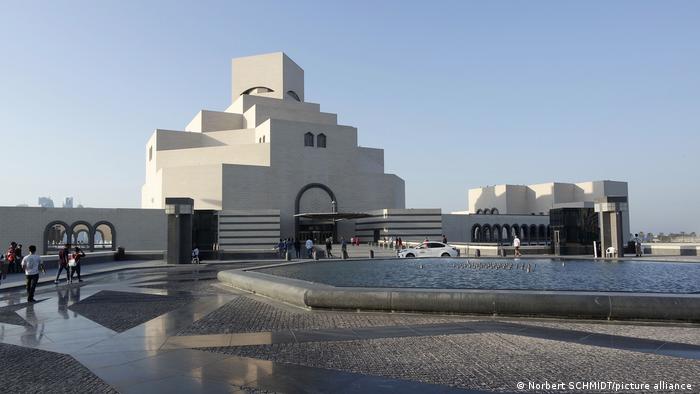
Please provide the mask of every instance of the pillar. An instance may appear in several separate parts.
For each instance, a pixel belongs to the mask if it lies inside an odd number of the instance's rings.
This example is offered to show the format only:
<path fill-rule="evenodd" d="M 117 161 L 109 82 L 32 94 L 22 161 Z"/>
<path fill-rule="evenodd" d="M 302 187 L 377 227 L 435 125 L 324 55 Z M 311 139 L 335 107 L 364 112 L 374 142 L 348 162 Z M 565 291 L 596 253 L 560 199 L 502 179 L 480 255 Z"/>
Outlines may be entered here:
<path fill-rule="evenodd" d="M 191 260 L 192 243 L 193 211 L 194 200 L 190 198 L 165 198 L 165 210 L 167 217 L 167 243 L 166 260 L 168 264 L 189 264 Z"/>
<path fill-rule="evenodd" d="M 605 252 L 607 248 L 611 247 L 615 248 L 618 257 L 624 257 L 624 242 L 623 244 L 624 227 L 623 220 L 624 216 L 623 212 L 627 211 L 627 196 L 606 196 L 596 201 L 595 206 L 595 210 L 599 215 L 601 255 L 605 256 Z"/>

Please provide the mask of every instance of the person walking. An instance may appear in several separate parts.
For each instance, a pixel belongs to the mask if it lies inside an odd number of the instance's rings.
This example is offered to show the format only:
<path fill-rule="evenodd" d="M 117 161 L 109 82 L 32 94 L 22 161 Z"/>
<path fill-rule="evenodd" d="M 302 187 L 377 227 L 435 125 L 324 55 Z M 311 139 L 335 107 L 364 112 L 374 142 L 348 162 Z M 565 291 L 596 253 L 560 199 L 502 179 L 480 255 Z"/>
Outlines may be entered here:
<path fill-rule="evenodd" d="M 26 280 L 27 298 L 28 302 L 37 302 L 34 298 L 35 289 L 38 282 L 40 270 L 45 272 L 40 256 L 36 254 L 36 245 L 29 245 L 29 255 L 25 256 L 21 263 L 21 267 L 25 273 Z"/>
<path fill-rule="evenodd" d="M 301 244 L 299 239 L 297 238 L 295 238 L 293 242 L 295 253 L 295 255 L 297 259 L 301 258 Z"/>
<path fill-rule="evenodd" d="M 307 256 L 309 259 L 312 258 L 313 248 L 313 241 L 309 238 L 308 238 L 305 243 L 305 247 L 307 252 Z"/>
<path fill-rule="evenodd" d="M 327 237 L 325 241 L 326 253 L 326 257 L 329 258 L 333 257 L 332 252 L 332 239 L 331 237 Z"/>
<path fill-rule="evenodd" d="M 55 285 L 59 283 L 59 278 L 62 271 L 65 270 L 66 274 L 66 282 L 68 283 L 70 280 L 69 276 L 70 274 L 70 270 L 68 264 L 70 257 L 70 250 L 71 244 L 64 244 L 64 246 L 59 252 L 58 270 L 54 281 Z"/>
<path fill-rule="evenodd" d="M 276 248 L 278 251 L 278 256 L 279 258 L 283 258 L 283 256 L 285 244 L 283 240 L 284 239 L 279 239 L 279 241 L 277 244 Z"/>
<path fill-rule="evenodd" d="M 521 256 L 520 247 L 521 242 L 517 235 L 516 234 L 513 241 L 513 245 L 515 249 L 515 257 L 519 257 Z"/>
<path fill-rule="evenodd" d="M 85 254 L 79 247 L 75 247 L 74 252 L 71 257 L 69 261 L 70 274 L 69 278 L 69 283 L 72 283 L 74 275 L 77 273 L 78 282 L 82 282 L 80 271 L 81 261 Z"/>
<path fill-rule="evenodd" d="M 347 242 L 344 237 L 341 237 L 341 250 L 343 260 L 348 258 L 347 247 Z"/>

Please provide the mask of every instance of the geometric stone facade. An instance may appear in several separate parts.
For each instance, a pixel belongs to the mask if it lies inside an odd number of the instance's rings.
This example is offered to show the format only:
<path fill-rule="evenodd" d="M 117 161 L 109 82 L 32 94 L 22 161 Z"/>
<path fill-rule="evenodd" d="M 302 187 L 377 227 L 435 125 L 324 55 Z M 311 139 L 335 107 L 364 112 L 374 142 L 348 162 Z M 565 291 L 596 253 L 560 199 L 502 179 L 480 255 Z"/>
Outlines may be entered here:
<path fill-rule="evenodd" d="M 468 209 L 467 214 L 506 214 L 529 215 L 548 215 L 551 208 L 592 208 L 597 200 L 608 197 L 628 197 L 628 187 L 626 182 L 604 180 L 575 183 L 567 183 L 553 182 L 530 185 L 510 185 L 506 184 L 470 189 L 468 193 Z M 629 239 L 629 211 L 625 210 L 621 215 L 624 243 Z"/>
<path fill-rule="evenodd" d="M 282 52 L 233 59 L 232 104 L 224 111 L 201 110 L 183 131 L 156 130 L 146 145 L 146 177 L 142 192 L 142 208 L 163 208 L 165 197 L 191 197 L 197 210 L 280 210 L 280 233 L 282 237 L 294 237 L 299 230 L 294 214 L 313 212 L 364 212 L 380 209 L 405 207 L 404 181 L 396 175 L 384 173 L 384 150 L 357 146 L 357 128 L 337 124 L 337 114 L 321 112 L 319 104 L 305 102 L 304 71 Z M 348 238 L 354 234 L 354 222 L 338 222 L 337 235 Z"/>

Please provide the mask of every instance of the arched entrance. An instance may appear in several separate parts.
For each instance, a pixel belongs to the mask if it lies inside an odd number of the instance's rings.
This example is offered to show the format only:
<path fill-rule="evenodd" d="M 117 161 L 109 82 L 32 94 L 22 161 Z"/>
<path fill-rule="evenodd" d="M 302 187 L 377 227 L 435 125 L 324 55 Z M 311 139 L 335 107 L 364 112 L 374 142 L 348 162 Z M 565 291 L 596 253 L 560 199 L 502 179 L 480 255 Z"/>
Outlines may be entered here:
<path fill-rule="evenodd" d="M 319 183 L 310 183 L 303 187 L 298 193 L 295 200 L 295 214 L 310 213 L 335 213 L 337 210 L 337 200 L 332 190 L 326 185 Z M 295 217 L 295 238 L 301 240 L 312 239 L 315 244 L 322 243 L 325 239 L 330 237 L 337 242 L 337 230 L 335 220 L 312 219 Z"/>

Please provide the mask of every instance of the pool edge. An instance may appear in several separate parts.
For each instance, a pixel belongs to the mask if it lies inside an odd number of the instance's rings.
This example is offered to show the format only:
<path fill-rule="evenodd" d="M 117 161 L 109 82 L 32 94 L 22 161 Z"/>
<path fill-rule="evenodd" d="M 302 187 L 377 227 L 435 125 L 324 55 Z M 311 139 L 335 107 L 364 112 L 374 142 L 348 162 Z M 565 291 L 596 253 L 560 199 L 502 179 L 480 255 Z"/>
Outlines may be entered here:
<path fill-rule="evenodd" d="M 265 296 L 289 304 L 304 308 L 316 309 L 355 310 L 487 315 L 496 316 L 517 316 L 620 320 L 640 320 L 700 322 L 700 295 L 645 293 L 569 292 L 518 290 L 438 289 L 412 289 L 337 287 L 245 270 L 227 270 L 218 272 L 218 280 L 225 284 L 244 291 Z"/>

